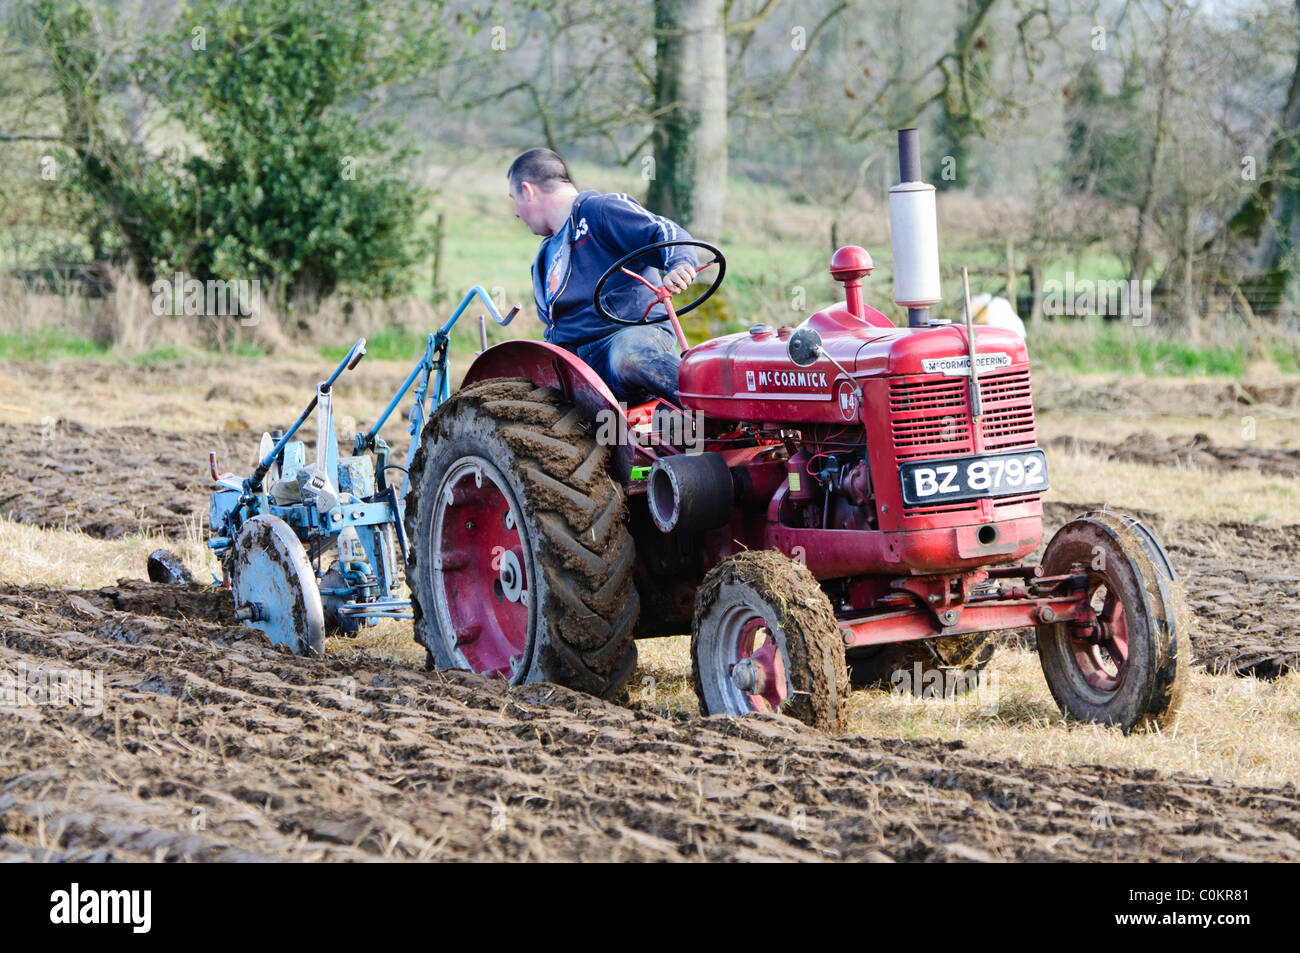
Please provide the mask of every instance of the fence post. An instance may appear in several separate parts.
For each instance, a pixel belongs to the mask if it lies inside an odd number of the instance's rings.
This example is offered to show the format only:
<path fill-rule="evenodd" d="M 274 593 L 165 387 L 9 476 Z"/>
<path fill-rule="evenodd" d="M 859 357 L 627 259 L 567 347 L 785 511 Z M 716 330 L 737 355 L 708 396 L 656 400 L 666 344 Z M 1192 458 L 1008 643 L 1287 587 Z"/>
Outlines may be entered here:
<path fill-rule="evenodd" d="M 1014 308 L 1016 300 L 1015 289 L 1016 270 L 1014 266 L 1014 248 L 1013 239 L 1008 235 L 1005 243 L 1006 265 L 1006 296 Z"/>
<path fill-rule="evenodd" d="M 434 243 L 432 252 L 431 295 L 431 304 L 436 308 L 442 297 L 440 288 L 441 282 L 441 266 L 445 228 L 445 211 L 440 211 L 437 217 L 434 236 Z"/>
<path fill-rule="evenodd" d="M 1027 262 L 1025 271 L 1029 282 L 1031 301 L 1030 313 L 1028 317 L 1030 322 L 1037 322 L 1042 316 L 1042 288 L 1041 275 L 1036 262 Z"/>

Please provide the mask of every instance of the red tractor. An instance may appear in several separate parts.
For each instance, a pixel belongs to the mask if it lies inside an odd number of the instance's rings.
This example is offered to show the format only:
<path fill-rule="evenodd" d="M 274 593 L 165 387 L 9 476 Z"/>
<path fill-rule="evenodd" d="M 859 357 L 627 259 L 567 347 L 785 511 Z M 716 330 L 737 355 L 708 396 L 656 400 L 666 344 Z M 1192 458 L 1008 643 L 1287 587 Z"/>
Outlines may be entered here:
<path fill-rule="evenodd" d="M 813 314 L 798 330 L 760 326 L 685 349 L 679 375 L 681 408 L 660 400 L 625 410 L 595 373 L 571 352 L 541 342 L 516 340 L 486 349 L 427 425 L 411 468 L 405 519 L 415 630 L 435 667 L 466 669 L 518 683 L 548 680 L 607 697 L 617 693 L 635 670 L 635 638 L 690 633 L 694 681 L 703 713 L 779 711 L 826 730 L 841 728 L 849 685 L 897 684 L 897 672 L 935 674 L 970 689 L 989 660 L 997 631 L 1033 626 L 1046 681 L 1066 716 L 1130 729 L 1170 719 L 1179 704 L 1188 671 L 1190 615 L 1170 561 L 1150 531 L 1134 519 L 1109 512 L 1087 513 L 1056 532 L 1037 567 L 1021 562 L 1040 544 L 1047 463 L 1038 445 L 1025 341 L 1009 330 L 929 322 L 928 307 L 939 299 L 932 187 L 921 184 L 913 137 L 900 134 L 904 182 L 891 191 L 896 300 L 909 307 L 909 327 L 899 327 L 863 302 L 861 286 L 873 263 L 860 247 L 840 248 L 831 259 L 831 276 L 845 285 L 846 301 Z M 722 254 L 714 247 L 695 242 L 713 255 L 714 283 L 697 301 L 669 315 L 685 348 L 678 317 L 714 293 L 726 272 Z M 628 321 L 603 307 L 600 287 L 642 248 L 611 268 L 596 291 L 596 304 L 610 321 Z"/>

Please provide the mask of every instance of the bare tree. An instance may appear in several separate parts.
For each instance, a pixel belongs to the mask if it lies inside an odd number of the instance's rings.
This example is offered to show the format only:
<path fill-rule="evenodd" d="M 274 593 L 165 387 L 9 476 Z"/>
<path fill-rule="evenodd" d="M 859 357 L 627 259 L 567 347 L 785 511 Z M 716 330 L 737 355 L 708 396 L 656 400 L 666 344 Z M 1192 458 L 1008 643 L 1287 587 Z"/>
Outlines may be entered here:
<path fill-rule="evenodd" d="M 1222 278 L 1240 287 L 1254 312 L 1282 316 L 1294 315 L 1300 293 L 1300 189 L 1300 46 L 1296 46 L 1294 67 L 1288 89 L 1271 136 L 1262 170 L 1258 170 L 1257 185 L 1225 225 L 1217 239 L 1222 247 Z M 1294 14 L 1300 18 L 1300 0 L 1295 0 Z"/>
<path fill-rule="evenodd" d="M 1157 102 L 1155 112 L 1152 144 L 1147 159 L 1142 195 L 1138 209 L 1136 230 L 1130 258 L 1129 274 L 1130 280 L 1143 280 L 1149 264 L 1146 232 L 1153 213 L 1158 192 L 1162 167 L 1168 143 L 1168 113 L 1174 78 L 1172 67 L 1180 38 L 1180 27 L 1190 15 L 1189 7 L 1178 0 L 1162 0 L 1160 5 L 1164 14 L 1164 21 L 1160 31 L 1160 54 L 1154 77 Z"/>
<path fill-rule="evenodd" d="M 655 7 L 656 44 L 654 102 L 654 169 L 647 198 L 652 207 L 702 236 L 716 236 L 721 232 L 727 173 L 727 56 L 723 0 L 657 0 Z"/>

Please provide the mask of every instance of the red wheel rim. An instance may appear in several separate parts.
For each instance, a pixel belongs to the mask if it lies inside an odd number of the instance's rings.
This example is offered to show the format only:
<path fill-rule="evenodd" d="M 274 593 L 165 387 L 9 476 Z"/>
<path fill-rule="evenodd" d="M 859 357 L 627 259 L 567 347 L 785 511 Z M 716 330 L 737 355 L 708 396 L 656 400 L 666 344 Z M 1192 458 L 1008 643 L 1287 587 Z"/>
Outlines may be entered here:
<path fill-rule="evenodd" d="M 734 686 L 751 711 L 777 711 L 788 696 L 785 664 L 778 644 L 765 620 L 758 616 L 752 616 L 743 622 L 737 641 L 734 660 L 728 672 Z"/>
<path fill-rule="evenodd" d="M 512 680 L 526 670 L 531 597 L 526 554 L 526 536 L 514 498 L 499 470 L 485 459 L 470 456 L 457 461 L 445 476 L 440 487 L 432 525 L 433 585 L 440 632 L 457 664 L 480 674 Z"/>
<path fill-rule="evenodd" d="M 1080 672 L 1091 687 L 1101 692 L 1113 692 L 1120 686 L 1127 671 L 1129 652 L 1129 634 L 1123 606 L 1113 589 L 1102 580 L 1090 580 L 1089 593 L 1095 616 L 1094 627 L 1085 635 L 1072 635 L 1070 642 L 1071 653 Z"/>

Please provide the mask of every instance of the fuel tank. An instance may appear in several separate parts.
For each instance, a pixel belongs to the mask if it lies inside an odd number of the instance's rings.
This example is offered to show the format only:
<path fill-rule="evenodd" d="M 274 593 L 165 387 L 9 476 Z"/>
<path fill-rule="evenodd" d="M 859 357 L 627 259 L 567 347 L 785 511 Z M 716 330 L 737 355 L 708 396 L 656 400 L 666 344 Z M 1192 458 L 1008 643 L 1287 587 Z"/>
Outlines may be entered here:
<path fill-rule="evenodd" d="M 789 360 L 786 349 L 791 329 L 747 331 L 714 339 L 689 350 L 683 357 L 678 376 L 683 407 L 720 418 L 777 424 L 790 423 L 856 424 L 862 420 L 858 388 L 826 356 L 801 369 Z M 857 318 L 842 305 L 812 314 L 806 324 L 820 333 L 824 351 L 857 379 L 897 375 L 927 375 L 964 376 L 969 374 L 968 347 L 964 328 L 958 324 L 899 329 L 875 309 L 864 308 L 864 319 Z M 980 374 L 1028 361 L 1024 340 L 1009 330 L 979 325 L 975 330 Z"/>

